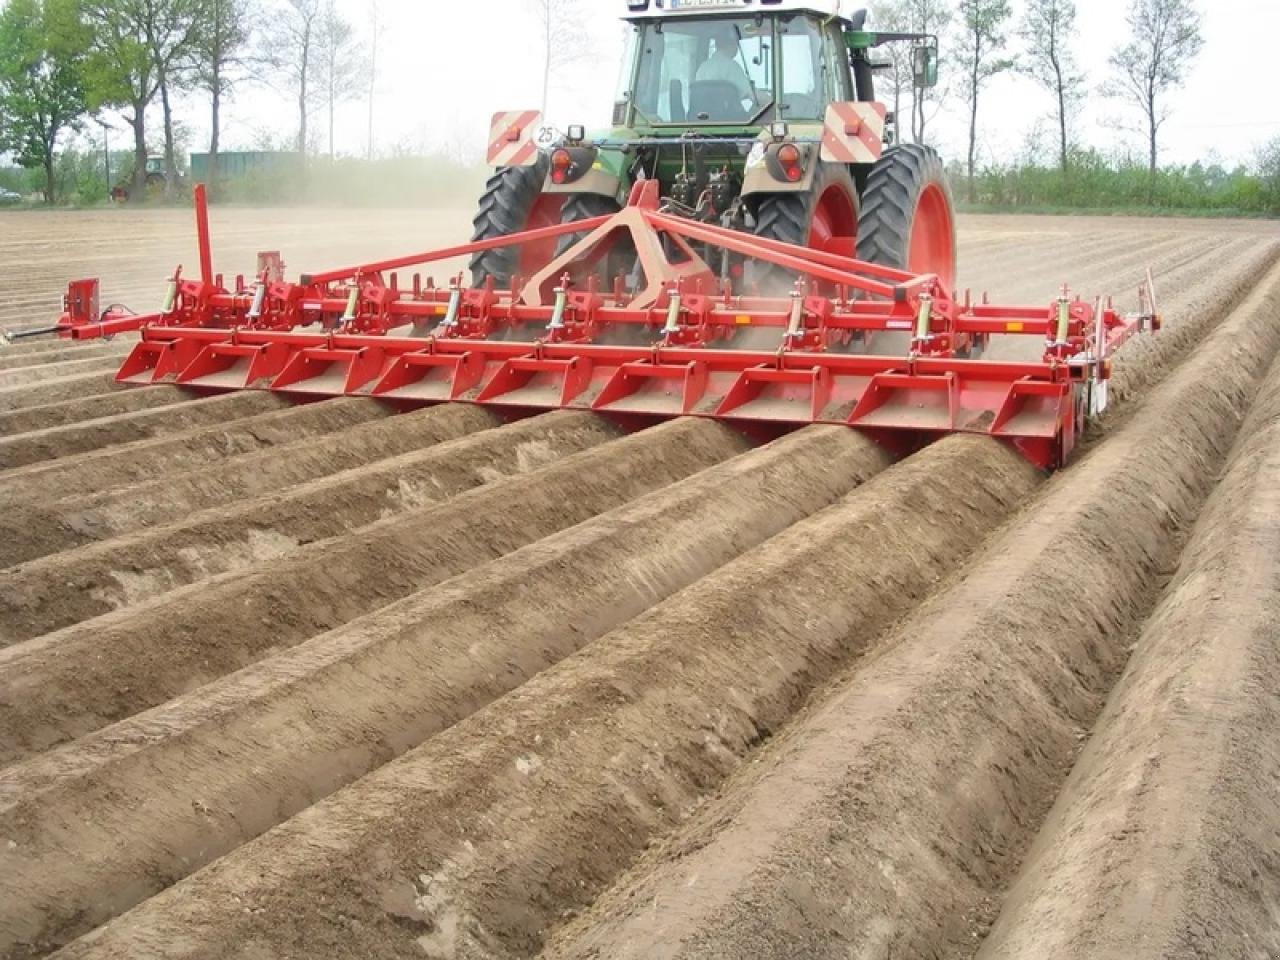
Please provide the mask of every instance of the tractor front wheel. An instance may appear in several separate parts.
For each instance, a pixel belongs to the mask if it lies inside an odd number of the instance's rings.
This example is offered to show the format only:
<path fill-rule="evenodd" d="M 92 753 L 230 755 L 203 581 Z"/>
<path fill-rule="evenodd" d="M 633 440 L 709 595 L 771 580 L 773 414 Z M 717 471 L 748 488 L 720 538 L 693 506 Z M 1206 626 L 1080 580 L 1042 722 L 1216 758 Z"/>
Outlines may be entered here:
<path fill-rule="evenodd" d="M 903 144 L 889 148 L 871 170 L 863 193 L 857 245 L 858 257 L 862 260 L 919 274 L 936 274 L 947 293 L 954 292 L 957 275 L 955 221 L 950 191 L 941 160 L 933 149 L 915 144 Z"/>
<path fill-rule="evenodd" d="M 473 241 L 481 241 L 560 224 L 564 195 L 542 193 L 549 166 L 548 155 L 540 153 L 535 165 L 499 168 L 488 181 L 474 221 Z M 557 238 L 504 247 L 473 254 L 470 264 L 473 286 L 481 288 L 491 276 L 498 288 L 508 287 L 516 274 L 528 277 L 549 263 L 555 253 Z"/>

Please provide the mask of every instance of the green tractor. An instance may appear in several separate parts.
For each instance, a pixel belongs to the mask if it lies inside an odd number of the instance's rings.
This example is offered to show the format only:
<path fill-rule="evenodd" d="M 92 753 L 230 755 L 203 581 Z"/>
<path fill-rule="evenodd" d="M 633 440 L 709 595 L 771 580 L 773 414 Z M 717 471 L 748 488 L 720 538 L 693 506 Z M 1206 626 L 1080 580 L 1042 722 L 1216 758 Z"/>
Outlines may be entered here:
<path fill-rule="evenodd" d="M 638 180 L 658 180 L 664 210 L 720 226 L 915 272 L 936 274 L 947 288 L 954 289 L 956 247 L 951 195 L 939 156 L 928 146 L 894 143 L 896 119 L 874 98 L 875 48 L 890 42 L 913 42 L 911 61 L 917 87 L 937 83 L 937 40 L 931 35 L 870 32 L 864 10 L 843 18 L 836 0 L 627 0 L 628 45 L 610 131 L 590 136 L 578 125 L 551 143 L 490 152 L 495 167 L 474 221 L 476 241 L 526 230 L 579 221 L 619 211 Z M 480 252 L 471 261 L 473 284 L 505 287 L 517 276 L 528 277 L 578 237 Z M 743 277 L 744 265 L 723 254 L 722 275 L 756 287 L 778 286 L 770 275 Z M 501 142 L 506 125 L 537 114 L 498 114 L 493 135 Z"/>

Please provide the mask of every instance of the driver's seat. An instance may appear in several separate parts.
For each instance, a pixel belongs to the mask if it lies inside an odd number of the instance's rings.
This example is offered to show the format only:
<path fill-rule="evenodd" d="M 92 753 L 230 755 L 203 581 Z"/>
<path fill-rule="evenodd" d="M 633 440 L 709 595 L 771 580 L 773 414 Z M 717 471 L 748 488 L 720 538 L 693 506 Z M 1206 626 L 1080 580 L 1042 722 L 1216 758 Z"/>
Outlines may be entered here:
<path fill-rule="evenodd" d="M 695 81 L 690 84 L 688 120 L 736 120 L 745 119 L 745 112 L 737 88 L 730 82 L 718 81 Z"/>

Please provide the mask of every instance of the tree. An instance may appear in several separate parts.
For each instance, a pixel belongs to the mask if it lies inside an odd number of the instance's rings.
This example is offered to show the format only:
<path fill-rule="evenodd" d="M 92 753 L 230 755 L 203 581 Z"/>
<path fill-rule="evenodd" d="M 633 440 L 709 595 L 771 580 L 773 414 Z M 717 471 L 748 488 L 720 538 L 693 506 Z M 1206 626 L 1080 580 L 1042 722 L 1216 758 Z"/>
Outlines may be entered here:
<path fill-rule="evenodd" d="M 1197 28 L 1197 12 L 1192 0 L 1132 0 L 1128 15 L 1129 41 L 1111 55 L 1110 63 L 1115 72 L 1114 80 L 1108 89 L 1111 94 L 1127 100 L 1142 111 L 1147 139 L 1150 181 L 1153 185 L 1158 167 L 1158 143 L 1160 129 L 1170 114 L 1164 102 L 1165 95 L 1183 84 L 1192 63 L 1203 47 L 1203 39 Z"/>
<path fill-rule="evenodd" d="M 11 0 L 0 12 L 0 151 L 12 152 L 19 166 L 44 169 L 44 201 L 51 205 L 56 202 L 55 152 L 62 134 L 79 128 L 88 111 L 81 69 L 89 38 L 81 24 L 75 0 Z"/>
<path fill-rule="evenodd" d="M 210 189 L 216 193 L 218 189 L 218 160 L 220 144 L 222 102 L 231 92 L 233 87 L 243 76 L 249 62 L 248 49 L 251 10 L 248 0 L 203 0 L 199 13 L 200 27 L 194 47 L 196 84 L 209 94 L 211 114 L 208 174 Z"/>
<path fill-rule="evenodd" d="M 1014 60 L 998 56 L 1005 44 L 1003 30 L 1012 13 L 1008 0 L 961 0 L 960 10 L 965 40 L 965 65 L 964 88 L 969 110 L 969 132 L 967 166 L 969 202 L 975 201 L 975 169 L 979 100 L 982 87 L 991 77 L 1014 67 Z"/>
<path fill-rule="evenodd" d="M 275 65 L 284 72 L 292 88 L 298 112 L 298 128 L 297 147 L 304 172 L 308 147 L 308 116 L 314 94 L 311 84 L 316 72 L 315 56 L 321 4 L 319 0 L 285 0 L 278 26 L 283 30 L 283 41 L 270 50 Z"/>
<path fill-rule="evenodd" d="M 559 71 L 590 56 L 591 40 L 583 26 L 585 14 L 580 0 L 534 0 L 533 5 L 539 24 L 543 50 L 543 77 L 541 107 L 544 116 L 547 110 L 552 77 Z"/>
<path fill-rule="evenodd" d="M 333 0 L 326 0 L 316 20 L 314 31 L 314 60 L 319 91 L 327 112 L 328 128 L 328 148 L 330 162 L 336 157 L 335 114 L 337 105 L 355 97 L 363 85 L 366 71 L 363 51 L 351 25 L 337 11 Z"/>
<path fill-rule="evenodd" d="M 1060 167 L 1064 174 L 1068 171 L 1069 159 L 1068 120 L 1083 96 L 1084 75 L 1077 65 L 1070 43 L 1075 32 L 1076 10 L 1074 0 L 1030 0 L 1019 31 L 1027 46 L 1022 70 L 1055 97 Z"/>
<path fill-rule="evenodd" d="M 84 19 L 92 34 L 92 51 L 85 67 L 90 108 L 113 106 L 130 112 L 124 114 L 134 133 L 134 167 L 131 199 L 137 201 L 146 197 L 146 111 L 158 95 L 163 95 L 166 174 L 171 185 L 176 179 L 175 141 L 171 97 L 185 70 L 190 69 L 197 28 L 195 0 L 82 0 Z"/>
<path fill-rule="evenodd" d="M 148 0 L 142 5 L 147 11 L 145 38 L 153 60 L 161 103 L 164 140 L 165 192 L 170 195 L 177 181 L 177 170 L 172 101 L 173 95 L 190 84 L 196 67 L 199 35 L 204 23 L 201 0 Z"/>

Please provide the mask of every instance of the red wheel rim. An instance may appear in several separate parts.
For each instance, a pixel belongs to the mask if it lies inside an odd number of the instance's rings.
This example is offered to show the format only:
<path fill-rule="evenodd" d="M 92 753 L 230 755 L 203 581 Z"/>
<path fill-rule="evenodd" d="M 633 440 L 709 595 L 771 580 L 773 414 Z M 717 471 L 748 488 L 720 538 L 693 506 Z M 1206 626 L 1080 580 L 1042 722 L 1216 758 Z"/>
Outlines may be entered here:
<path fill-rule="evenodd" d="M 528 278 L 550 263 L 555 254 L 558 238 L 551 238 L 525 244 L 521 247 L 518 270 L 523 277 Z M 525 229 L 530 231 L 560 224 L 564 194 L 539 194 L 530 213 Z"/>
<path fill-rule="evenodd" d="M 954 291 L 956 274 L 955 234 L 953 217 L 946 193 L 937 183 L 930 183 L 922 192 L 918 202 L 911 232 L 908 269 L 917 274 L 932 273 L 937 274 L 948 293 Z"/>
<path fill-rule="evenodd" d="M 839 185 L 832 185 L 826 189 L 815 205 L 811 221 L 807 244 L 809 248 L 852 257 L 856 255 L 857 211 L 853 196 Z"/>

